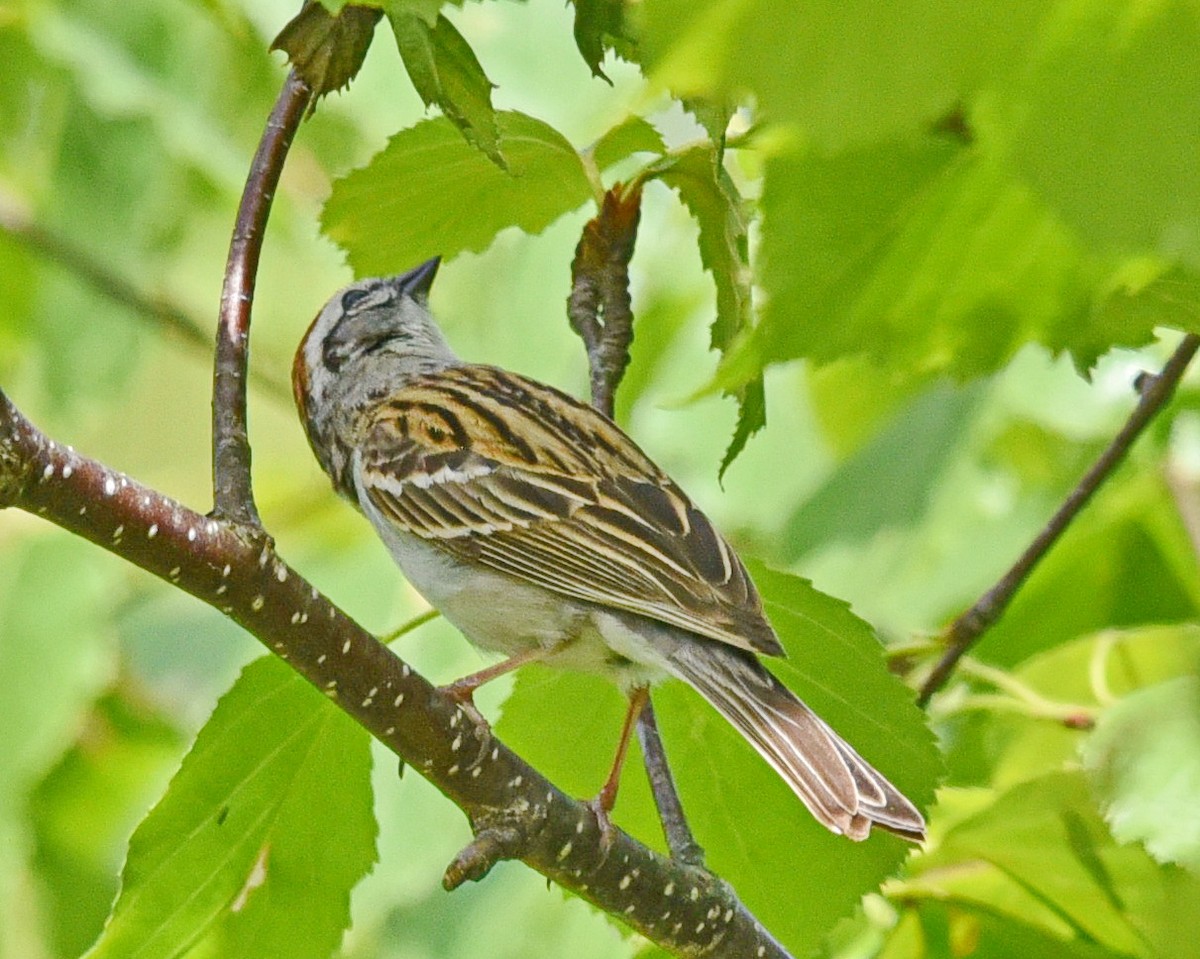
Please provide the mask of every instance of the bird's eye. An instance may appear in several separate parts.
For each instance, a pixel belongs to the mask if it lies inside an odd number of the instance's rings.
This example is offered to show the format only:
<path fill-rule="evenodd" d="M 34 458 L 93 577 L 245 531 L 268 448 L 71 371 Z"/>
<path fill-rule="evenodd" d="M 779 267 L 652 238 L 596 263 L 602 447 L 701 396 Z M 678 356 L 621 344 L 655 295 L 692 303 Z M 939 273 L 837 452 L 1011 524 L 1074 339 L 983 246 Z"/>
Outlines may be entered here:
<path fill-rule="evenodd" d="M 344 294 L 341 300 L 341 307 L 344 312 L 348 312 L 354 309 L 368 294 L 369 290 L 358 288 L 360 289 L 351 289 Z"/>

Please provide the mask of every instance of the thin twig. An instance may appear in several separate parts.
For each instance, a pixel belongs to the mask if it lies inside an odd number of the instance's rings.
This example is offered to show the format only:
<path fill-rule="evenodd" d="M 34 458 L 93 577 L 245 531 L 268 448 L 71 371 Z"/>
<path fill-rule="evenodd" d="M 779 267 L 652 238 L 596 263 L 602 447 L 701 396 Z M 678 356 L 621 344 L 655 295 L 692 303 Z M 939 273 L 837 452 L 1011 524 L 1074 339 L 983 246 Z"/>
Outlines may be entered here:
<path fill-rule="evenodd" d="M 269 212 L 291 142 L 311 100 L 311 89 L 293 70 L 288 77 L 270 115 L 246 181 L 233 232 L 221 296 L 214 367 L 213 413 L 213 477 L 214 515 L 253 527 L 261 527 L 253 496 L 251 477 L 251 452 L 248 438 L 246 393 L 250 318 L 257 271 Z"/>
<path fill-rule="evenodd" d="M 917 703 L 923 707 L 947 681 L 961 658 L 1004 613 L 1017 591 L 1097 490 L 1121 462 L 1137 438 L 1158 412 L 1167 404 L 1200 345 L 1200 336 L 1188 333 L 1181 341 L 1172 356 L 1157 375 L 1142 374 L 1138 382 L 1139 400 L 1123 427 L 1072 491 L 1052 518 L 1015 563 L 974 605 L 955 620 L 944 633 L 945 651 L 921 687 Z"/>
<path fill-rule="evenodd" d="M 699 867 L 704 866 L 704 850 L 696 840 L 685 815 L 667 759 L 651 702 L 649 698 L 638 717 L 637 731 L 646 770 L 665 836 L 672 857 L 682 862 Z"/>
<path fill-rule="evenodd" d="M 22 212 L 10 201 L 0 197 L 0 229 L 31 251 L 62 268 L 112 302 L 174 336 L 185 345 L 202 352 L 206 359 L 211 355 L 212 337 L 195 319 L 174 303 L 145 292 L 62 235 L 36 223 Z M 290 402 L 290 392 L 285 382 L 268 376 L 258 368 L 250 371 L 250 379 L 267 395 Z"/>
<path fill-rule="evenodd" d="M 396 640 L 441 615 L 437 609 L 428 609 L 410 619 L 389 633 L 380 637 L 380 641 L 389 645 Z"/>

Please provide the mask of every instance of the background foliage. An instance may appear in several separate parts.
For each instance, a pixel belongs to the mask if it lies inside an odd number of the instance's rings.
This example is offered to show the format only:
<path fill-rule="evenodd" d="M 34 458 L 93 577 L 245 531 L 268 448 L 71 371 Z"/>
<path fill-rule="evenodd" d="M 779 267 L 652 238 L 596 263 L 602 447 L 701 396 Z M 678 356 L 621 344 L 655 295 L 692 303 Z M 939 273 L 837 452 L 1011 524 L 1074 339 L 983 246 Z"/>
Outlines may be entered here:
<path fill-rule="evenodd" d="M 745 553 L 770 564 L 755 571 L 791 655 L 780 673 L 916 798 L 929 800 L 940 770 L 909 693 L 885 672 L 875 632 L 919 679 L 929 637 L 987 587 L 1030 539 L 1131 407 L 1135 374 L 1159 365 L 1182 330 L 1199 330 L 1200 208 L 1200 8 L 1188 0 L 920 3 L 645 0 L 622 27 L 607 1 L 454 4 L 393 0 L 352 91 L 327 98 L 297 138 L 268 236 L 255 325 L 252 425 L 259 506 L 283 553 L 366 626 L 386 632 L 422 608 L 365 526 L 335 501 L 306 450 L 284 387 L 293 344 L 325 297 L 352 274 L 400 270 L 435 252 L 448 257 L 432 301 L 460 352 L 585 392 L 586 364 L 563 316 L 573 249 L 600 185 L 645 180 L 644 220 L 632 271 L 637 338 L 617 417 L 717 520 Z M 26 515 L 10 513 L 0 529 L 0 958 L 77 956 L 98 938 L 128 849 L 124 895 L 95 955 L 327 955 L 337 947 L 345 958 L 530 954 L 627 957 L 641 946 L 514 864 L 448 897 L 439 872 L 469 833 L 454 809 L 378 753 L 372 771 L 364 737 L 288 673 L 214 612 Z M 884 835 L 857 847 L 822 832 L 740 742 L 683 690 L 667 687 L 656 701 L 683 797 L 713 864 L 796 953 L 835 956 L 1189 956 L 1200 921 L 1200 735 L 1197 702 L 1200 421 L 1194 384 L 1184 391 L 929 710 L 946 765 L 927 849 L 902 863 L 904 845 Z M 50 239 L 0 232 L 0 383 L 45 430 L 195 506 L 208 502 L 208 357 L 203 346 L 98 291 L 61 260 L 68 245 L 210 330 L 236 195 L 283 71 L 263 50 L 295 10 L 283 2 L 11 0 L 0 8 L 0 208 L 7 224 L 32 219 Z M 565 787 L 586 795 L 598 786 L 618 723 L 620 699 L 601 683 L 531 671 L 480 698 L 508 740 Z M 449 680 L 483 661 L 436 620 L 405 638 L 402 652 L 433 679 Z M 647 842 L 660 842 L 636 763 L 626 777 L 617 821 Z M 718 469 L 762 420 L 770 421 L 718 479 Z M 226 802 L 217 836 L 195 817 Z M 732 115 L 728 151 L 713 142 Z"/>

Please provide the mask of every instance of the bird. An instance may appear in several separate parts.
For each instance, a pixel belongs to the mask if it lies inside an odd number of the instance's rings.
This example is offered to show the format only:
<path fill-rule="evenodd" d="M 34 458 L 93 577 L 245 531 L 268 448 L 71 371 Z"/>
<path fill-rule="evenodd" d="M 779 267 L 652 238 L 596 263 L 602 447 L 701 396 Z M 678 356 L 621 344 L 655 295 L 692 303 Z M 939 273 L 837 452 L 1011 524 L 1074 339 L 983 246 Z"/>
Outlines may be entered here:
<path fill-rule="evenodd" d="M 825 828 L 854 840 L 866 839 L 874 826 L 917 842 L 925 837 L 925 820 L 912 802 L 770 672 L 758 657 L 785 654 L 750 576 L 736 553 L 697 506 L 612 419 L 558 389 L 502 368 L 464 361 L 452 350 L 429 309 L 428 297 L 440 262 L 437 257 L 397 276 L 363 279 L 336 292 L 316 315 L 299 345 L 292 368 L 295 399 L 310 446 L 337 493 L 364 513 L 411 585 L 473 644 L 508 658 L 444 688 L 465 704 L 481 683 L 530 661 L 606 675 L 627 693 L 630 703 L 613 767 L 594 804 L 604 821 L 615 802 L 624 748 L 651 684 L 673 677 L 691 686 L 751 744 Z"/>

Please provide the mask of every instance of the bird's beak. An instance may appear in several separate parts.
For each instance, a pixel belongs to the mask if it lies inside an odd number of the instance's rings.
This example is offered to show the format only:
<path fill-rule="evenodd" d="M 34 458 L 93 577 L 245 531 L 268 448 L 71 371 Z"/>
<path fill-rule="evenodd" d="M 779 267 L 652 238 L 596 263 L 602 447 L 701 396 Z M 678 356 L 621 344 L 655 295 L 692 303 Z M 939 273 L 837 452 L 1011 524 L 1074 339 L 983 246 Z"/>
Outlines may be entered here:
<path fill-rule="evenodd" d="M 436 256 L 409 271 L 394 277 L 388 282 L 399 292 L 415 299 L 427 300 L 432 283 L 440 264 L 440 256 Z"/>

